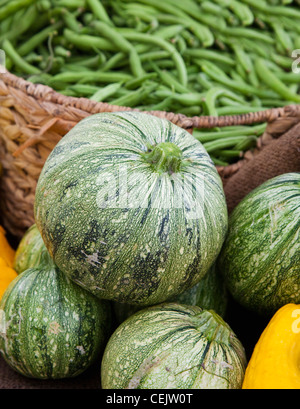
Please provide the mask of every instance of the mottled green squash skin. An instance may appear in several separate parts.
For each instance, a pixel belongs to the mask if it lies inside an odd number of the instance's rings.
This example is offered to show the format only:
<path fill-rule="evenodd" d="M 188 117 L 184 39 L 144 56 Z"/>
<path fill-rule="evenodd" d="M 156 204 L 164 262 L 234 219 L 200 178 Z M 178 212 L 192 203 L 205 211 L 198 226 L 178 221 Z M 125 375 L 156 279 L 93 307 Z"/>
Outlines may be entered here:
<path fill-rule="evenodd" d="M 215 263 L 207 273 L 196 285 L 168 301 L 176 302 L 182 304 L 198 306 L 204 309 L 213 310 L 223 318 L 227 310 L 228 298 L 228 294 L 224 279 L 220 272 L 218 272 Z M 144 308 L 135 305 L 113 302 L 113 310 L 119 324 L 135 312 L 142 308 Z"/>
<path fill-rule="evenodd" d="M 152 305 L 166 300 L 194 286 L 205 274 L 214 262 L 220 250 L 226 234 L 228 220 L 226 203 L 222 183 L 214 164 L 200 142 L 187 132 L 168 121 L 143 113 L 127 112 L 97 114 L 87 117 L 79 123 L 58 143 L 49 156 L 41 173 L 36 190 L 35 219 L 46 246 L 58 267 L 74 281 L 100 298 L 140 305 Z M 155 171 L 152 163 L 147 162 L 145 154 L 165 142 L 173 144 L 182 154 L 181 161 L 172 163 L 176 171 Z"/>
<path fill-rule="evenodd" d="M 9 365 L 16 371 L 27 377 L 41 379 L 57 379 L 75 377 L 87 369 L 96 359 L 100 359 L 110 333 L 111 323 L 111 310 L 108 302 L 97 298 L 71 281 L 49 260 L 43 260 L 39 267 L 29 269 L 18 275 L 5 292 L 0 304 L 0 352 Z"/>
<path fill-rule="evenodd" d="M 18 275 L 29 268 L 37 267 L 41 263 L 41 259 L 43 254 L 47 250 L 44 243 L 36 224 L 33 224 L 25 233 L 18 245 L 15 255 L 14 262 L 14 268 Z"/>
<path fill-rule="evenodd" d="M 107 343 L 103 356 L 101 368 L 102 389 L 241 389 L 246 363 L 245 351 L 242 345 L 230 328 L 215 312 L 202 309 L 196 306 L 181 305 L 176 303 L 165 303 L 143 309 L 132 315 L 119 326 L 114 332 Z"/>
<path fill-rule="evenodd" d="M 289 303 L 300 303 L 300 242 L 299 238 L 300 226 L 300 173 L 289 173 L 278 176 L 267 181 L 248 194 L 236 207 L 230 216 L 228 234 L 217 263 L 223 273 L 226 284 L 233 297 L 241 304 L 247 308 L 263 315 L 271 315 L 283 305 Z"/>

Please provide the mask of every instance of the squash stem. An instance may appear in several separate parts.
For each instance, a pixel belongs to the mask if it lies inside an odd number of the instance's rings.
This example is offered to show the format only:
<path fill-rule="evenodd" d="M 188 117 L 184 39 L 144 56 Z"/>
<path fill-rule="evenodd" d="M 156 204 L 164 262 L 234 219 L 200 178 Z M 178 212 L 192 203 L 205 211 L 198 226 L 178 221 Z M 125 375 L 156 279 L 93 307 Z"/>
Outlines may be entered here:
<path fill-rule="evenodd" d="M 142 156 L 146 162 L 150 164 L 153 169 L 160 174 L 167 172 L 170 175 L 180 170 L 182 165 L 182 152 L 178 146 L 171 142 L 162 142 L 154 146 L 149 147 L 147 152 L 143 153 Z"/>

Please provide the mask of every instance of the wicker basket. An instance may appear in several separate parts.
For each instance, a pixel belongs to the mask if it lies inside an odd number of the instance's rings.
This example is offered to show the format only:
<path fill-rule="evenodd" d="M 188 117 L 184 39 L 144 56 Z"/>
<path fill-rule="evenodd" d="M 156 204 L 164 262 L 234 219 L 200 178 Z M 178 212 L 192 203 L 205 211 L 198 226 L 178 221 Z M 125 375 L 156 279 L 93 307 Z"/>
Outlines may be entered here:
<path fill-rule="evenodd" d="M 3 168 L 0 190 L 1 198 L 2 222 L 7 230 L 13 235 L 18 238 L 22 237 L 27 228 L 34 223 L 33 212 L 34 197 L 37 180 L 46 158 L 57 143 L 73 126 L 86 116 L 100 112 L 111 112 L 129 110 L 133 108 L 117 106 L 106 103 L 97 103 L 85 98 L 78 98 L 63 96 L 49 87 L 38 84 L 33 84 L 8 72 L 1 75 L 0 84 L 0 162 Z M 187 117 L 181 114 L 175 114 L 171 112 L 155 111 L 147 113 L 167 119 L 192 133 L 193 128 L 205 128 L 252 124 L 262 122 L 268 122 L 268 127 L 263 136 L 259 139 L 256 152 L 300 121 L 300 105 L 290 105 L 281 108 L 277 108 L 241 115 L 217 117 L 206 116 L 194 117 Z M 244 165 L 245 161 L 251 160 L 255 152 L 251 151 L 246 153 L 244 158 L 237 163 L 224 167 L 217 167 L 224 183 Z"/>

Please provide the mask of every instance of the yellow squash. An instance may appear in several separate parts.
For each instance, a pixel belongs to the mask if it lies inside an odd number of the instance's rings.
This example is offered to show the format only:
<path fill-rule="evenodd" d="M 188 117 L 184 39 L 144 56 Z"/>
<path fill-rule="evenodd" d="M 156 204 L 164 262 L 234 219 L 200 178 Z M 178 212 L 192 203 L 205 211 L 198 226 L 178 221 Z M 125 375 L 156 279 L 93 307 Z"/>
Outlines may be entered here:
<path fill-rule="evenodd" d="M 14 259 L 15 255 L 15 251 L 10 245 L 6 237 L 6 233 L 3 227 L 1 225 L 0 228 L 0 257 L 4 259 L 9 266 L 13 266 Z"/>
<path fill-rule="evenodd" d="M 0 301 L 9 284 L 18 276 L 18 275 L 15 270 L 7 265 L 5 260 L 4 259 L 0 257 Z"/>
<path fill-rule="evenodd" d="M 13 265 L 15 253 L 15 251 L 10 245 L 6 238 L 5 231 L 1 225 L 0 228 L 0 300 L 3 294 L 10 283 L 17 275 L 16 271 L 13 269 Z"/>
<path fill-rule="evenodd" d="M 260 337 L 255 347 L 247 367 L 242 388 L 245 389 L 300 389 L 300 305 L 290 303 L 280 308 L 274 315 Z"/>

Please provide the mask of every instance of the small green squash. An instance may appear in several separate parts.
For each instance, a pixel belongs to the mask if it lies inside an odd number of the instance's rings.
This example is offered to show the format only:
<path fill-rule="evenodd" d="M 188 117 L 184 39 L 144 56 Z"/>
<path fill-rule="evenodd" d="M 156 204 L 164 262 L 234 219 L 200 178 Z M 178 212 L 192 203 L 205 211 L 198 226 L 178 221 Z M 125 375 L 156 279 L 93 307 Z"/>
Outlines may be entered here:
<path fill-rule="evenodd" d="M 262 315 L 272 315 L 282 306 L 288 303 L 300 304 L 300 243 L 299 239 L 300 227 L 300 173 L 288 173 L 270 179 L 249 193 L 236 207 L 230 216 L 228 234 L 218 260 L 219 267 L 223 274 L 227 287 L 234 298 L 245 307 Z"/>
<path fill-rule="evenodd" d="M 223 243 L 227 229 L 227 208 L 221 179 L 211 159 L 200 142 L 186 131 L 166 120 L 145 113 L 133 112 L 103 113 L 92 115 L 82 120 L 58 143 L 49 156 L 42 170 L 36 190 L 35 209 L 35 220 L 47 248 L 58 267 L 74 281 L 100 298 L 140 305 L 152 305 L 166 300 L 194 286 L 206 273 L 215 261 Z"/>
<path fill-rule="evenodd" d="M 220 316 L 213 311 L 204 310 L 196 306 L 190 306 L 173 303 L 165 303 L 146 308 L 135 313 L 122 323 L 114 332 L 107 343 L 103 356 L 101 368 L 101 380 L 103 389 L 241 389 L 246 363 L 245 351 L 242 345 L 228 325 Z"/>
<path fill-rule="evenodd" d="M 96 359 L 100 359 L 110 333 L 111 315 L 110 304 L 106 301 L 100 300 L 71 281 L 54 265 L 49 256 L 43 253 L 43 258 L 38 267 L 29 269 L 18 275 L 5 292 L 0 304 L 0 352 L 9 365 L 16 371 L 27 377 L 42 379 L 57 379 L 77 376 L 88 368 Z"/>
<path fill-rule="evenodd" d="M 19 274 L 26 270 L 30 268 L 39 266 L 43 252 L 47 250 L 36 224 L 33 224 L 25 233 L 18 245 L 15 255 L 14 262 L 14 267 L 15 271 Z"/>
<path fill-rule="evenodd" d="M 223 278 L 220 272 L 218 272 L 215 263 L 203 278 L 195 286 L 181 294 L 168 301 L 176 302 L 182 304 L 199 306 L 204 309 L 213 310 L 222 317 L 224 317 L 227 309 L 228 299 L 227 289 Z M 119 324 L 135 312 L 141 309 L 139 306 L 115 302 L 113 302 L 113 309 L 116 317 Z"/>

